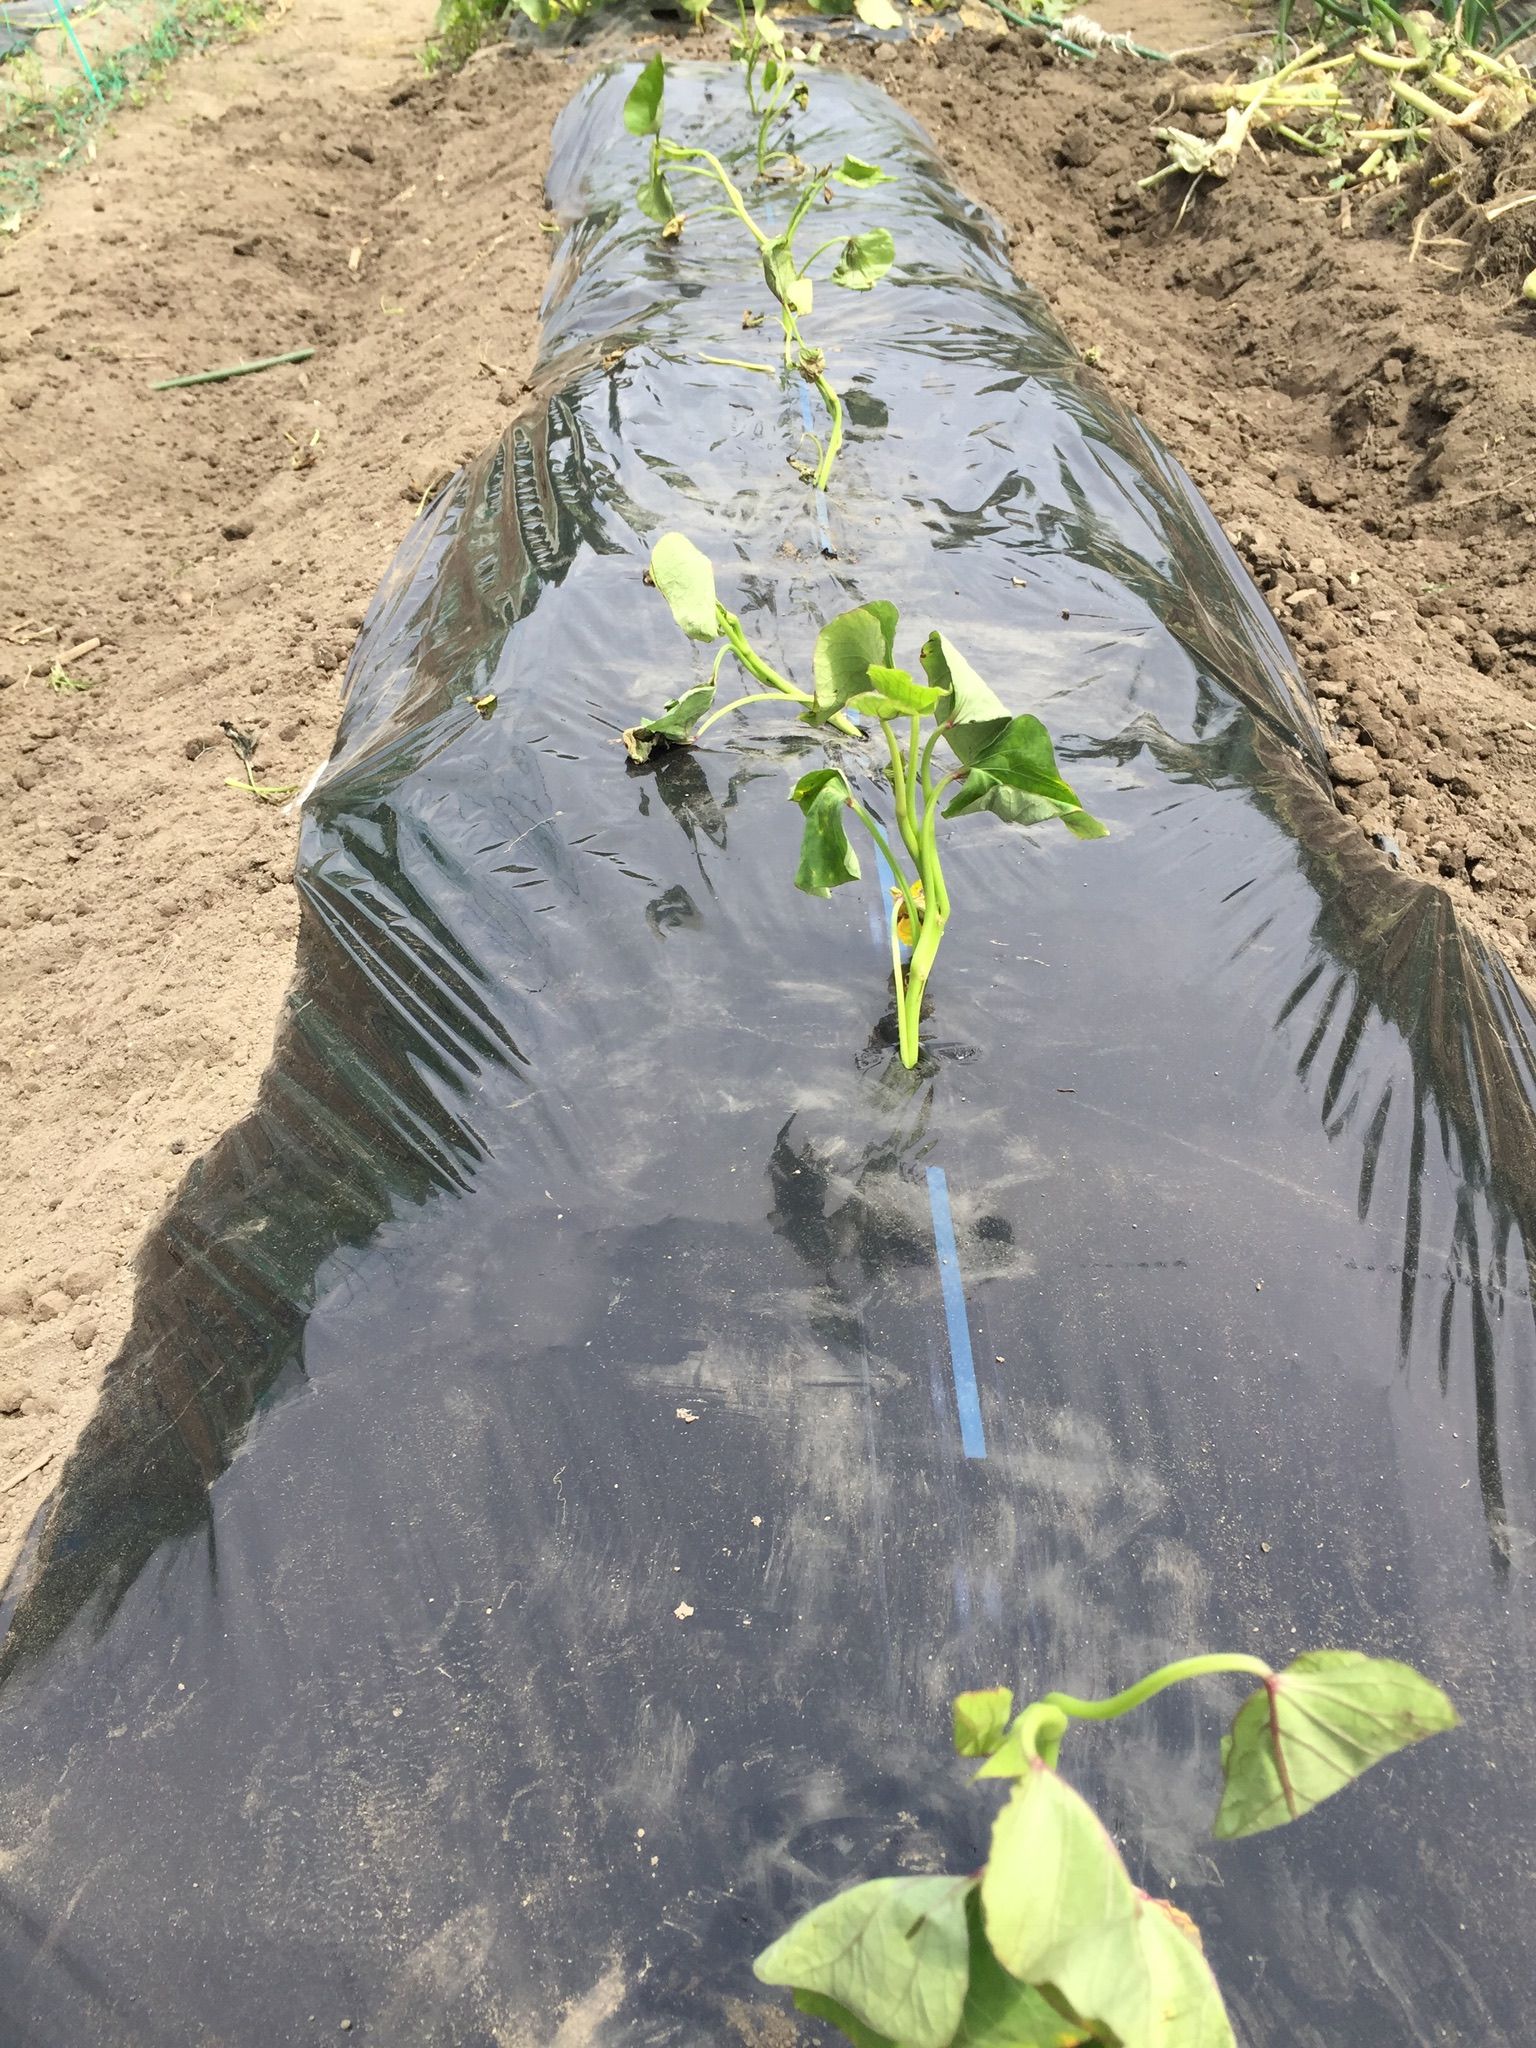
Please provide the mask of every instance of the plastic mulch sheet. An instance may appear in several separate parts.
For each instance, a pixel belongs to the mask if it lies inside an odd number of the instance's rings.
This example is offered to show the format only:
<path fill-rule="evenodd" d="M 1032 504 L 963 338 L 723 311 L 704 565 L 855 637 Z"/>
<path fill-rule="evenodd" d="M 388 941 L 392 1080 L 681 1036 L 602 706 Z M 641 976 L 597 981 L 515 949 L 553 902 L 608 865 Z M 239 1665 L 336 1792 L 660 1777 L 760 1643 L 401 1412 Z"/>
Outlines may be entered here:
<path fill-rule="evenodd" d="M 666 244 L 631 204 L 645 152 L 621 127 L 625 73 L 585 88 L 557 127 L 550 194 L 563 226 L 531 404 L 416 524 L 369 613 L 332 759 L 303 806 L 299 972 L 255 1110 L 194 1168 L 145 1249 L 132 1331 L 11 1587 L 0 1681 L 0 2037 L 10 2048 L 361 2039 L 400 2044 L 721 2044 L 821 2038 L 752 1983 L 749 1957 L 797 1911 L 855 1876 L 977 1863 L 990 1803 L 948 1751 L 948 1698 L 965 1684 L 1108 1691 L 1184 1650 L 1354 1646 L 1408 1658 L 1452 1691 L 1467 1727 L 1384 1764 L 1296 1827 L 1221 1848 L 1207 1838 L 1229 1693 L 1183 1690 L 1067 1745 L 1063 1767 L 1102 1805 L 1139 1881 L 1193 1911 L 1250 2048 L 1528 2043 L 1532 1853 L 1532 1016 L 1501 964 L 1333 809 L 1309 705 L 1266 613 L 1185 476 L 1077 357 L 905 116 L 869 85 L 818 76 L 794 142 L 812 163 L 854 150 L 900 182 L 840 200 L 831 230 L 889 225 L 899 261 L 873 295 L 819 292 L 815 324 L 852 417 L 824 558 L 799 477 L 799 395 L 700 356 L 771 354 L 756 258 L 716 217 Z M 918 1071 L 894 1063 L 882 892 L 874 876 L 819 903 L 795 892 L 792 779 L 831 747 L 874 799 L 872 751 L 761 713 L 716 725 L 702 749 L 628 769 L 616 734 L 700 671 L 642 570 L 651 540 L 674 526 L 699 541 L 768 658 L 804 676 L 817 621 L 865 597 L 897 600 L 907 649 L 938 624 L 1015 708 L 1039 711 L 1109 841 L 965 820 L 950 835 L 951 920 Z M 741 146 L 740 87 L 700 66 L 668 84 L 671 132 Z"/>

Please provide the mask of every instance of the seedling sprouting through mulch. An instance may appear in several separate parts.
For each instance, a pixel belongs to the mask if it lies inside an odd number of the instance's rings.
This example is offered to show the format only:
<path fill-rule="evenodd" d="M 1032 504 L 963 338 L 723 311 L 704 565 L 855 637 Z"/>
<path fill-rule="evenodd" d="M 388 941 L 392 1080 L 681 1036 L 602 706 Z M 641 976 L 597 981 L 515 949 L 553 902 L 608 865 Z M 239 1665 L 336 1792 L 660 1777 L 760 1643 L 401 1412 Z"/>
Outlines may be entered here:
<path fill-rule="evenodd" d="M 1220 1752 L 1224 1789 L 1213 1827 L 1219 1840 L 1252 1835 L 1297 1819 L 1387 1756 L 1459 1722 L 1449 1698 L 1407 1665 L 1346 1650 L 1302 1654 L 1280 1672 L 1249 1655 L 1196 1655 L 1165 1666 L 1109 1700 L 1085 1700 L 1053 1691 L 1015 1715 L 1007 1687 L 961 1695 L 954 1703 L 954 1740 L 960 1756 L 985 1758 L 977 1777 L 1012 1780 L 1013 1790 L 994 1823 L 987 1862 L 973 1875 L 884 1877 L 855 1886 L 810 1911 L 757 1959 L 759 1980 L 793 1989 L 797 2008 L 830 2022 L 859 2048 L 1065 2048 L 1092 2042 L 1123 2048 L 1235 2048 L 1235 2035 L 1193 1921 L 1178 1908 L 1137 1889 L 1105 1825 L 1056 1769 L 1063 1739 L 1073 1720 L 1112 1721 L 1180 1681 L 1232 1672 L 1261 1681 L 1237 1713 Z"/>
<path fill-rule="evenodd" d="M 283 786 L 260 783 L 255 778 L 254 765 L 258 742 L 256 738 L 233 725 L 230 721 L 220 721 L 220 727 L 241 761 L 244 772 L 243 777 L 226 777 L 225 786 L 247 791 L 260 801 L 275 802 L 296 794 L 300 785 Z"/>
<path fill-rule="evenodd" d="M 752 236 L 760 255 L 765 281 L 779 309 L 785 368 L 797 371 L 819 394 L 828 414 L 829 426 L 814 466 L 804 465 L 814 488 L 825 491 L 843 439 L 843 404 L 826 376 L 825 353 L 808 340 L 802 324 L 812 313 L 814 294 L 811 265 L 833 248 L 840 252 L 830 274 L 831 283 L 846 290 L 872 290 L 890 269 L 895 254 L 892 236 L 885 229 L 829 238 L 802 260 L 795 250 L 796 235 L 817 203 L 832 203 L 834 185 L 864 190 L 890 181 L 884 171 L 850 154 L 839 163 L 804 172 L 786 227 L 775 233 L 764 227 L 750 210 L 740 188 L 715 153 L 670 141 L 662 131 L 665 70 L 658 55 L 645 65 L 623 105 L 626 127 L 638 138 L 650 137 L 650 166 L 637 191 L 638 206 L 673 239 L 680 233 L 686 217 L 678 208 L 668 173 L 712 180 L 722 196 L 724 206 Z M 774 377 L 774 366 L 711 355 L 710 362 Z M 765 131 L 759 129 L 759 160 Z"/>
<path fill-rule="evenodd" d="M 821 52 L 820 43 L 802 45 L 790 42 L 762 0 L 737 0 L 738 27 L 731 40 L 731 54 L 741 63 L 747 102 L 758 123 L 755 146 L 755 166 L 759 178 L 771 175 L 774 163 L 782 163 L 789 176 L 803 176 L 806 168 L 789 152 L 769 149 L 773 128 L 794 106 L 805 112 L 809 99 L 809 86 L 799 75 L 799 67 L 818 64 Z"/>
<path fill-rule="evenodd" d="M 1104 837 L 1106 828 L 1086 811 L 1058 770 L 1049 736 L 1037 717 L 1011 713 L 940 631 L 931 631 L 919 651 L 924 682 L 895 662 L 898 609 L 887 601 L 871 601 L 835 617 L 820 630 L 813 653 L 813 688 L 807 691 L 771 667 L 751 645 L 737 616 L 718 601 L 711 563 L 684 535 L 663 535 L 651 553 L 650 576 L 685 634 L 704 645 L 721 643 L 709 679 L 666 705 L 659 716 L 624 733 L 630 758 L 643 763 L 659 747 L 695 744 L 713 724 L 735 711 L 765 703 L 794 703 L 802 722 L 858 736 L 857 716 L 878 726 L 886 754 L 885 776 L 895 820 L 894 838 L 835 764 L 802 775 L 790 794 L 805 816 L 795 886 L 817 897 L 862 876 L 845 824 L 850 811 L 887 862 L 896 884 L 889 923 L 900 1054 L 908 1069 L 918 1061 L 921 1003 L 951 911 L 939 850 L 940 823 L 986 811 L 1018 825 L 1058 819 L 1079 839 Z M 761 687 L 716 708 L 718 679 L 729 656 Z M 941 740 L 954 765 L 935 763 Z"/>

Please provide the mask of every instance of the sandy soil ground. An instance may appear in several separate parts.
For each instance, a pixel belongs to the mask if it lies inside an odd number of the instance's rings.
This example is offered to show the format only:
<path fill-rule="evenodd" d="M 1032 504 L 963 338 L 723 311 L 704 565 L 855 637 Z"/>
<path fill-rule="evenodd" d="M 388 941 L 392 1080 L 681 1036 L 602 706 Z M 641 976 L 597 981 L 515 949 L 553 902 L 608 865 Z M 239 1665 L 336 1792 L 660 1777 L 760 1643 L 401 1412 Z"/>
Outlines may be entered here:
<path fill-rule="evenodd" d="M 341 671 L 366 601 L 425 489 L 502 427 L 532 354 L 548 248 L 540 186 L 550 122 L 591 58 L 487 52 L 456 79 L 426 79 L 414 54 L 430 23 L 425 0 L 300 0 L 267 34 L 177 68 L 163 97 L 121 122 L 0 259 L 0 948 L 0 1090 L 0 1565 L 49 1487 L 126 1325 L 134 1246 L 199 1152 L 249 1104 L 292 966 L 294 815 L 226 785 L 241 767 L 222 725 L 253 735 L 261 781 L 297 785 L 329 748 Z M 1050 295 L 1072 336 L 1190 466 L 1292 635 L 1335 736 L 1339 800 L 1407 866 L 1438 875 L 1459 904 L 1536 983 L 1536 629 L 1527 592 L 1536 562 L 1536 420 L 1528 406 L 1536 315 L 1514 299 L 1520 248 L 1492 249 L 1469 286 L 1409 255 L 1412 212 L 1343 211 L 1302 161 L 1248 157 L 1230 187 L 1204 190 L 1176 223 L 1177 196 L 1139 194 L 1172 74 L 1128 59 L 1067 66 L 1021 37 L 978 32 L 945 44 L 853 54 L 937 134 L 964 182 L 1008 223 L 1020 272 Z M 151 394 L 154 378 L 307 346 L 308 364 L 187 391 Z M 1227 25 L 1205 0 L 1168 0 L 1136 26 L 1168 48 L 1207 40 Z M 1483 176 L 1536 185 L 1519 132 Z"/>

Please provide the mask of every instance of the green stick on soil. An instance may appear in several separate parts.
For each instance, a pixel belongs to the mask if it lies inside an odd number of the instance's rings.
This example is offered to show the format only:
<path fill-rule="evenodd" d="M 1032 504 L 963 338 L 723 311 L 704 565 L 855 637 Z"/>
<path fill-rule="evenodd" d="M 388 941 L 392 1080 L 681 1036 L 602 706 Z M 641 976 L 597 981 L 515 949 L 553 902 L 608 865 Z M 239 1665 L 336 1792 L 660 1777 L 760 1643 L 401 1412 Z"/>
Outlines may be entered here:
<path fill-rule="evenodd" d="M 315 348 L 304 348 L 271 357 L 247 361 L 235 365 L 177 377 L 152 383 L 150 389 L 157 392 L 226 380 L 284 365 L 306 361 L 316 353 Z"/>

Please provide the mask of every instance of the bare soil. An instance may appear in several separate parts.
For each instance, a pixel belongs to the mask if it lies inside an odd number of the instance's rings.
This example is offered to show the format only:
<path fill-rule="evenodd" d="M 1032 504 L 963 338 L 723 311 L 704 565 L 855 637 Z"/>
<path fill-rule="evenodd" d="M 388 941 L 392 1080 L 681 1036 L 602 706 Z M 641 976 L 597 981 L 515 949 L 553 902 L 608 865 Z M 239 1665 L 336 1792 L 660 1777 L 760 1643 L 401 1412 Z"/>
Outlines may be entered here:
<path fill-rule="evenodd" d="M 0 1563 L 49 1487 L 126 1326 L 133 1249 L 198 1153 L 249 1105 L 293 963 L 295 815 L 226 785 L 241 766 L 220 722 L 255 736 L 258 779 L 298 785 L 329 749 L 341 672 L 367 600 L 424 491 L 503 428 L 531 358 L 548 249 L 540 188 L 550 124 L 591 57 L 486 53 L 456 79 L 426 79 L 414 54 L 430 25 L 425 0 L 301 0 L 268 34 L 177 68 L 164 95 L 120 124 L 0 259 L 0 947 L 0 1144 Z M 1247 155 L 1229 186 L 1203 188 L 1177 221 L 1179 193 L 1141 194 L 1174 74 L 1127 58 L 1070 66 L 1025 37 L 970 30 L 952 41 L 840 55 L 876 76 L 934 132 L 963 182 L 1009 225 L 1017 267 L 1200 482 L 1291 635 L 1335 737 L 1339 801 L 1408 868 L 1434 875 L 1536 984 L 1536 627 L 1529 596 L 1536 546 L 1535 313 L 1516 300 L 1524 244 L 1410 246 L 1420 193 L 1342 211 L 1304 159 Z M 1536 186 L 1536 141 L 1517 130 L 1497 158 L 1455 168 L 1467 197 Z M 309 364 L 180 392 L 151 394 L 152 379 L 306 346 Z M 1138 32 L 1171 48 L 1224 30 L 1204 0 L 1172 0 L 1180 14 L 1139 11 Z M 1434 233 L 1464 232 L 1438 187 Z M 1188 60 L 1197 75 L 1221 75 L 1221 55 Z M 49 688 L 56 663 L 88 690 Z M 1472 257 L 1470 281 L 1432 265 Z"/>

